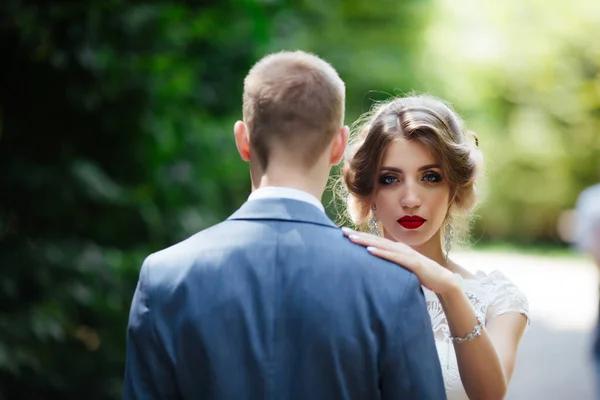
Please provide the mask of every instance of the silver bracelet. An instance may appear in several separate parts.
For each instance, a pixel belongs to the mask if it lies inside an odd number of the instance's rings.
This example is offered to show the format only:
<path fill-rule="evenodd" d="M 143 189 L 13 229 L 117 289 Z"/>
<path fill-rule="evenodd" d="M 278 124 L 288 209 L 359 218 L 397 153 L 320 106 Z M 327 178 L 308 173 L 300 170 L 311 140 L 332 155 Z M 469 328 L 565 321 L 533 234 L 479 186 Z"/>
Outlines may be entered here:
<path fill-rule="evenodd" d="M 475 337 L 480 336 L 483 328 L 483 322 L 478 318 L 477 317 L 478 324 L 474 328 L 472 332 L 468 333 L 465 337 L 451 337 L 452 342 L 455 343 L 460 344 L 466 342 L 472 341 Z"/>

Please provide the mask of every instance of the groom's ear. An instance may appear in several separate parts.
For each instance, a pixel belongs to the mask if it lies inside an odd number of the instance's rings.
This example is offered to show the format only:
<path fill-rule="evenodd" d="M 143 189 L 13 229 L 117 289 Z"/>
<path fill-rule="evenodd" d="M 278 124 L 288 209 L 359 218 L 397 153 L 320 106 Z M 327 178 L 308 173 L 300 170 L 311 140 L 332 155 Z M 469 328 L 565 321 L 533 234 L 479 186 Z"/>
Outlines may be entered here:
<path fill-rule="evenodd" d="M 349 128 L 346 126 L 344 126 L 336 133 L 333 139 L 333 143 L 331 148 L 330 159 L 330 164 L 336 165 L 340 163 L 344 155 L 348 141 L 349 133 Z"/>
<path fill-rule="evenodd" d="M 245 161 L 250 161 L 250 145 L 247 127 L 243 121 L 237 121 L 234 125 L 234 134 L 235 138 L 236 146 L 241 157 Z"/>

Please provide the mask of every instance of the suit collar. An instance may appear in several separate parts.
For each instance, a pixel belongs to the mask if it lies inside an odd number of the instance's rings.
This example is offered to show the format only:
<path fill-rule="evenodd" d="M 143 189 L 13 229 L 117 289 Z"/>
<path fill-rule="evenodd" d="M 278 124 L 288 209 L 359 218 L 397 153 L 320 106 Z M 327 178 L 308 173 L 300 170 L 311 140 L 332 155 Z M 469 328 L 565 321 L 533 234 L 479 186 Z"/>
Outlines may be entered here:
<path fill-rule="evenodd" d="M 287 199 L 303 201 L 313 205 L 325 213 L 325 210 L 320 200 L 310 193 L 295 188 L 289 187 L 266 186 L 257 189 L 252 192 L 247 200 L 254 200 L 270 198 Z"/>
<path fill-rule="evenodd" d="M 246 202 L 232 215 L 227 220 L 275 220 L 299 222 L 309 223 L 336 228 L 338 227 L 329 219 L 329 217 L 313 205 L 303 201 L 288 199 L 265 198 Z"/>

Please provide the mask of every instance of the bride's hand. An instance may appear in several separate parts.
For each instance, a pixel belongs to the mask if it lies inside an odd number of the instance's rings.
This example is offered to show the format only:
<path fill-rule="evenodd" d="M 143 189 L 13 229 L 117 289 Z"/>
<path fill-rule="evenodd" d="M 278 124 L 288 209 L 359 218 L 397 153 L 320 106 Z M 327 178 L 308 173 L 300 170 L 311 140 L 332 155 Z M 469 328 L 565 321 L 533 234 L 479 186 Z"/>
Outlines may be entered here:
<path fill-rule="evenodd" d="M 413 272 L 418 278 L 423 286 L 438 294 L 443 294 L 454 288 L 456 284 L 456 280 L 452 272 L 403 243 L 390 241 L 391 240 L 366 233 L 355 231 L 349 228 L 343 227 L 342 229 L 345 235 L 354 243 L 367 247 L 368 251 L 374 255 L 391 261 Z"/>

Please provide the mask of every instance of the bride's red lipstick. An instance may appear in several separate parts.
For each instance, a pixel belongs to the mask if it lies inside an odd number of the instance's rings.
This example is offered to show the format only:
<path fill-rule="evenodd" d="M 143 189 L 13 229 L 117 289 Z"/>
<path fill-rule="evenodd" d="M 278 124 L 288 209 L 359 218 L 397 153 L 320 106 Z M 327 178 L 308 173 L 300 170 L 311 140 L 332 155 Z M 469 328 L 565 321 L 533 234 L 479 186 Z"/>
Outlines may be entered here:
<path fill-rule="evenodd" d="M 427 220 L 417 215 L 412 215 L 414 216 L 405 216 L 397 220 L 397 221 L 400 225 L 406 229 L 411 229 L 409 230 L 420 228 L 418 227 L 422 226 L 426 221 Z"/>

